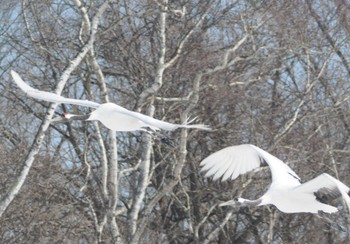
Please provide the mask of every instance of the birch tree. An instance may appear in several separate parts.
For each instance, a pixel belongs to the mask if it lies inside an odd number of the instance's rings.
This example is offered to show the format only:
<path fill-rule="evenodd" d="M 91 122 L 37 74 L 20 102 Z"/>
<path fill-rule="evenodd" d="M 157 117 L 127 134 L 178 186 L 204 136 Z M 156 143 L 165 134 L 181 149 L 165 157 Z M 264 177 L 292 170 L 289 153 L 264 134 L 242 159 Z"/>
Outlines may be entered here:
<path fill-rule="evenodd" d="M 245 143 L 251 143 L 267 150 L 288 163 L 303 179 L 308 180 L 323 172 L 333 175 L 348 185 L 349 130 L 349 75 L 346 58 L 348 54 L 348 11 L 340 1 L 317 2 L 309 1 L 181 1 L 160 0 L 124 1 L 24 1 L 16 2 L 3 0 L 0 13 L 1 37 L 0 128 L 0 199 L 1 219 L 0 242 L 7 243 L 17 242 L 146 243 L 345 243 L 349 241 L 347 233 L 349 226 L 346 209 L 339 200 L 332 203 L 340 208 L 340 213 L 328 216 L 326 221 L 310 214 L 283 214 L 271 206 L 256 208 L 219 207 L 219 203 L 238 197 L 257 198 L 270 185 L 269 170 L 264 168 L 255 173 L 242 176 L 232 182 L 214 182 L 203 177 L 199 170 L 199 162 L 211 153 L 227 146 Z M 66 105 L 52 105 L 26 97 L 13 83 L 9 75 L 9 69 L 16 70 L 31 86 L 71 98 L 92 100 L 100 103 L 113 102 L 126 108 L 169 122 L 183 123 L 196 117 L 195 123 L 209 124 L 214 131 L 182 130 L 149 134 L 143 132 L 113 133 L 97 122 L 52 123 L 52 117 L 61 116 L 65 112 L 85 114 L 91 111 L 81 107 Z M 162 143 L 165 137 L 172 146 Z"/>

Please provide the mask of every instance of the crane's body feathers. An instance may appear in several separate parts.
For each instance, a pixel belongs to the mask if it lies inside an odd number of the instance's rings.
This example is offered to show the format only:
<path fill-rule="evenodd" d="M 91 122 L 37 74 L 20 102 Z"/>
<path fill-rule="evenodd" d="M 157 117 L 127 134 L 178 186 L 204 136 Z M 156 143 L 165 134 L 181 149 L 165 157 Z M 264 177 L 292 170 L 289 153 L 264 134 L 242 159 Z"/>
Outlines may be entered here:
<path fill-rule="evenodd" d="M 65 115 L 66 119 L 79 120 L 98 120 L 108 128 L 114 131 L 130 131 L 145 130 L 145 128 L 150 128 L 155 131 L 160 129 L 172 131 L 178 128 L 192 128 L 204 130 L 211 130 L 208 126 L 200 124 L 190 124 L 186 123 L 181 125 L 179 124 L 175 124 L 159 120 L 146 115 L 128 110 L 114 103 L 107 103 L 101 104 L 86 100 L 72 99 L 66 98 L 56 94 L 35 89 L 26 84 L 15 71 L 11 71 L 11 75 L 16 83 L 27 95 L 36 99 L 42 100 L 55 103 L 62 103 L 83 106 L 90 107 L 96 109 L 91 113 L 87 119 L 84 115 L 80 117 L 76 115 Z"/>
<path fill-rule="evenodd" d="M 260 167 L 262 162 L 266 162 L 271 170 L 272 182 L 268 190 L 263 196 L 256 200 L 250 200 L 239 198 L 237 202 L 247 205 L 254 205 L 258 206 L 270 204 L 274 205 L 281 211 L 287 213 L 307 212 L 314 213 L 321 211 L 328 213 L 333 213 L 337 211 L 337 208 L 319 201 L 319 196 L 331 198 L 342 196 L 350 211 L 350 198 L 348 194 L 350 189 L 343 183 L 326 173 L 324 173 L 313 179 L 301 185 L 299 176 L 287 165 L 279 159 L 265 151 L 253 145 L 239 145 L 225 148 L 219 151 L 214 153 L 206 158 L 201 163 L 202 171 L 207 171 L 205 175 L 207 177 L 213 176 L 214 181 L 221 177 L 222 181 L 229 179 L 234 180 L 240 175 L 248 172 Z M 232 200 L 220 205 L 222 206 L 233 204 Z"/>

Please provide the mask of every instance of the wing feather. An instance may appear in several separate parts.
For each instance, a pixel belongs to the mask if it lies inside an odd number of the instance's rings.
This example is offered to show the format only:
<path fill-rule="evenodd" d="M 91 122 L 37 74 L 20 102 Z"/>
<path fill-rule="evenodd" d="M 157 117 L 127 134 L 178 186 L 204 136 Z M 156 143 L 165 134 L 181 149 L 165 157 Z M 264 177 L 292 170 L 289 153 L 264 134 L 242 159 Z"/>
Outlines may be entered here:
<path fill-rule="evenodd" d="M 211 167 L 209 168 L 207 174 L 206 172 L 206 177 L 213 176 L 216 178 L 215 175 L 218 171 L 221 168 L 225 168 L 225 164 L 228 158 L 229 157 L 225 154 L 220 154 L 222 155 L 217 155 L 218 157 L 218 161 L 215 161 L 211 162 Z"/>
<path fill-rule="evenodd" d="M 232 171 L 231 176 L 231 180 L 235 179 L 236 178 L 241 174 L 243 174 L 247 172 L 247 165 L 249 171 L 249 164 L 248 164 L 244 162 L 249 162 L 249 158 L 246 158 L 246 155 L 243 154 L 238 157 L 239 163 L 236 164 L 234 168 L 235 169 L 231 169 Z M 259 164 L 258 168 L 260 166 Z M 251 156 L 253 156 L 252 154 Z"/>
<path fill-rule="evenodd" d="M 222 178 L 222 181 L 224 181 L 231 177 L 236 178 L 238 177 L 238 172 L 239 172 L 237 168 L 238 168 L 239 164 L 235 164 L 231 161 L 235 160 L 232 158 L 228 161 L 229 166 L 227 170 L 224 174 Z M 236 175 L 235 173 L 236 171 Z"/>
<path fill-rule="evenodd" d="M 201 170 L 202 171 L 207 171 L 206 173 L 206 177 L 209 177 L 216 173 L 219 167 L 225 167 L 226 161 L 228 157 L 229 156 L 225 153 L 222 153 L 216 152 L 202 161 L 200 165 L 203 166 Z M 224 166 L 221 166 L 222 165 Z"/>
<path fill-rule="evenodd" d="M 247 144 L 228 147 L 212 154 L 202 161 L 200 165 L 202 167 L 201 171 L 207 171 L 205 175 L 207 177 L 214 176 L 213 179 L 215 180 L 221 177 L 222 181 L 229 179 L 234 180 L 239 176 L 260 167 L 263 162 L 266 162 L 270 168 L 272 175 L 272 181 L 294 186 L 299 184 L 299 178 L 295 172 L 290 167 L 274 156 L 263 150 L 253 145 Z"/>
<path fill-rule="evenodd" d="M 290 183 L 299 185 L 300 178 L 299 177 L 290 167 L 281 160 L 269 153 L 260 148 L 253 145 L 249 145 L 252 147 L 256 150 L 261 158 L 268 164 L 271 171 L 272 179 L 273 181 L 278 182 L 276 181 L 283 182 L 288 184 Z"/>
<path fill-rule="evenodd" d="M 226 166 L 225 168 L 225 163 L 228 162 L 227 166 L 231 164 L 229 162 L 233 159 L 231 159 L 228 154 L 224 155 L 224 159 L 219 163 L 215 165 L 215 171 L 216 171 L 213 177 L 213 179 L 214 181 L 218 179 L 225 174 L 226 171 L 228 170 Z"/>
<path fill-rule="evenodd" d="M 63 97 L 54 93 L 47 92 L 38 90 L 30 86 L 23 81 L 19 75 L 15 71 L 11 70 L 11 74 L 13 78 L 13 79 L 20 89 L 29 96 L 34 98 L 36 99 L 43 100 L 48 102 L 59 103 L 71 104 L 76 105 L 89 107 L 94 108 L 96 108 L 100 106 L 98 103 L 86 100 L 71 99 Z"/>
<path fill-rule="evenodd" d="M 249 145 L 245 144 L 246 145 L 233 146 L 225 148 L 219 151 L 212 154 L 203 160 L 200 164 L 202 168 L 201 171 L 207 171 L 205 175 L 207 177 L 214 176 L 214 180 L 219 178 L 223 176 L 222 181 L 226 180 L 231 177 L 232 180 L 236 178 L 240 175 L 250 171 L 260 166 L 260 161 L 259 156 L 256 150 Z"/>

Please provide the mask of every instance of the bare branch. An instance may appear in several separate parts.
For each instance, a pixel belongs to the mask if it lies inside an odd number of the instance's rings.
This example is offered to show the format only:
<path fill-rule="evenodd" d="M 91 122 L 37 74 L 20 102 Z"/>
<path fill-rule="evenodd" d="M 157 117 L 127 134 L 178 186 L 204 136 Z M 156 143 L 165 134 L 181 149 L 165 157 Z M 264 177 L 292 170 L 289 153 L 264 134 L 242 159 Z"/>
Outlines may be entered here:
<path fill-rule="evenodd" d="M 219 231 L 223 229 L 223 228 L 229 220 L 231 217 L 233 213 L 233 210 L 231 210 L 227 212 L 225 217 L 217 227 L 200 243 L 206 244 L 209 243 L 215 238 Z"/>
<path fill-rule="evenodd" d="M 42 144 L 46 132 L 49 126 L 55 110 L 58 104 L 51 104 L 43 121 L 39 129 L 35 139 L 27 156 L 24 163 L 23 168 L 18 178 L 16 183 L 14 183 L 6 195 L 1 199 L 0 206 L 0 218 L 4 212 L 17 194 L 21 188 L 28 174 L 33 162 L 35 157 L 38 153 Z M 101 5 L 98 11 L 94 17 L 90 37 L 88 41 L 74 59 L 70 63 L 66 69 L 63 73 L 57 85 L 56 90 L 56 94 L 61 94 L 64 87 L 71 74 L 76 68 L 80 63 L 90 49 L 92 49 L 96 34 L 99 21 L 108 5 L 108 0 L 105 3 Z"/>

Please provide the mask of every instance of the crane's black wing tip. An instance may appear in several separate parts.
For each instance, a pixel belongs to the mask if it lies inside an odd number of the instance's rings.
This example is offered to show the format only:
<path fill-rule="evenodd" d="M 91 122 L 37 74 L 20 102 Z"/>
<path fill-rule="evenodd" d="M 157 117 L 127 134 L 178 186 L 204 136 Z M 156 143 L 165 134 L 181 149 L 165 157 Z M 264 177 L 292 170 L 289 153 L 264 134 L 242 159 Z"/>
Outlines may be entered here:
<path fill-rule="evenodd" d="M 337 187 L 327 188 L 328 187 L 324 187 L 319 189 L 314 193 L 316 200 L 322 203 L 327 204 L 328 204 L 334 200 L 342 196 L 341 193 Z M 349 191 L 347 193 L 350 197 Z"/>

